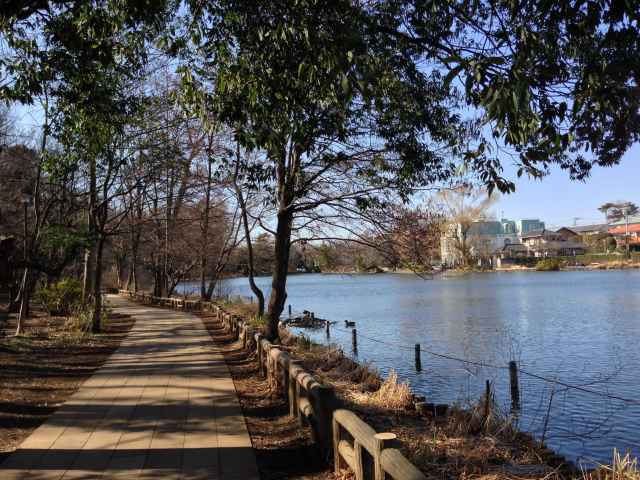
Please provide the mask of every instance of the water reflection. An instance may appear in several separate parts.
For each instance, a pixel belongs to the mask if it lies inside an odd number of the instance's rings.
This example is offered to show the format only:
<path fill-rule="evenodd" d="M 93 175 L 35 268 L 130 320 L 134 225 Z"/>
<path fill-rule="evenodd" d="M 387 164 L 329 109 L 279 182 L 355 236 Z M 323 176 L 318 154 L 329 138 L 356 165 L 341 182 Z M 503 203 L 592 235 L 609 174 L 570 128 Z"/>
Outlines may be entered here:
<path fill-rule="evenodd" d="M 338 327 L 347 319 L 356 321 L 359 335 L 357 353 L 359 361 L 372 361 L 384 374 L 392 367 L 418 391 L 437 403 L 476 400 L 482 395 L 486 380 L 492 381 L 496 397 L 507 413 L 510 406 L 508 371 L 471 366 L 428 355 L 429 350 L 506 367 L 510 359 L 518 359 L 522 368 L 545 376 L 621 397 L 640 399 L 640 379 L 636 372 L 640 362 L 640 291 L 640 272 L 636 271 L 478 274 L 461 277 L 425 280 L 409 275 L 296 275 L 289 278 L 288 298 L 295 311 L 311 310 L 321 317 L 339 321 Z M 640 406 L 578 392 L 520 375 L 521 404 L 520 424 L 534 433 L 542 434 L 546 412 L 550 411 L 546 436 L 549 445 L 574 459 L 585 458 L 608 461 L 613 447 L 640 455 Z M 331 341 L 352 353 L 351 331 L 336 328 L 331 331 Z M 251 295 L 245 278 L 226 281 L 227 293 Z M 422 372 L 416 372 L 413 346 L 421 343 Z M 326 333 L 322 330 L 309 335 L 316 341 L 327 342 Z M 405 347 L 400 348 L 366 340 L 367 336 Z M 260 278 L 257 282 L 268 291 L 269 278 Z"/>

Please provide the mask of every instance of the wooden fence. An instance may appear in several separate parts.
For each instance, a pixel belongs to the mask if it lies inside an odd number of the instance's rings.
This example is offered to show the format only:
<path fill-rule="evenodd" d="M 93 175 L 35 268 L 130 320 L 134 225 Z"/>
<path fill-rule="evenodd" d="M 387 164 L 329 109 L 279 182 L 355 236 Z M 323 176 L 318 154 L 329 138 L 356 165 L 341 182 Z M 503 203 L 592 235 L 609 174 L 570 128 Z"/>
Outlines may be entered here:
<path fill-rule="evenodd" d="M 391 433 L 378 433 L 354 413 L 341 407 L 340 402 L 331 386 L 322 384 L 285 350 L 263 338 L 245 319 L 227 312 L 220 306 L 212 302 L 155 297 L 148 294 L 120 290 L 119 294 L 147 304 L 186 310 L 199 310 L 212 312 L 234 339 L 240 342 L 245 349 L 256 354 L 260 373 L 288 402 L 290 415 L 298 419 L 301 425 L 310 427 L 313 441 L 318 444 L 321 454 L 328 458 L 332 453 L 336 472 L 346 466 L 354 471 L 356 480 L 426 480 L 425 476 L 395 447 L 395 435 Z"/>

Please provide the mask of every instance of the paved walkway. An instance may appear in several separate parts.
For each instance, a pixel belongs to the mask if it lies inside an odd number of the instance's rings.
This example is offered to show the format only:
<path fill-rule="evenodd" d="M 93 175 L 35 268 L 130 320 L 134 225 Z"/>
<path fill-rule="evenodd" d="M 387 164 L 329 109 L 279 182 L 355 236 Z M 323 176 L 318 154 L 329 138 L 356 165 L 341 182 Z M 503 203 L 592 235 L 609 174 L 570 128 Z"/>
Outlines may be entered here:
<path fill-rule="evenodd" d="M 137 321 L 130 333 L 110 359 L 0 466 L 0 479 L 60 480 L 79 479 L 114 479 L 253 480 L 259 478 L 254 455 L 231 377 L 222 355 L 214 346 L 200 319 L 188 314 L 137 305 L 115 295 L 108 298 L 116 312 L 134 315 Z"/>

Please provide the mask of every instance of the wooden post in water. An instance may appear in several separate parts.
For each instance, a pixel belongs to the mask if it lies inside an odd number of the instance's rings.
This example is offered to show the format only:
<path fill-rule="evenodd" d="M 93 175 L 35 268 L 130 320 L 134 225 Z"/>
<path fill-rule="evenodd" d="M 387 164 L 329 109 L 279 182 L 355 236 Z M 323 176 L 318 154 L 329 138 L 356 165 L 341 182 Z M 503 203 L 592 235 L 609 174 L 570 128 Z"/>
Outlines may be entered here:
<path fill-rule="evenodd" d="M 354 353 L 358 354 L 357 353 L 357 330 L 354 328 L 352 331 L 352 345 Z"/>
<path fill-rule="evenodd" d="M 417 372 L 419 372 L 422 370 L 421 361 L 421 348 L 419 343 L 415 343 L 415 367 Z"/>
<path fill-rule="evenodd" d="M 517 363 L 514 361 L 509 361 L 510 385 L 511 396 L 512 404 L 512 408 L 517 411 L 520 407 L 520 398 L 518 376 L 518 372 Z"/>
<path fill-rule="evenodd" d="M 491 402 L 491 384 L 489 380 L 486 380 L 485 400 L 484 409 L 484 421 L 487 422 L 490 414 Z"/>
<path fill-rule="evenodd" d="M 292 316 L 292 308 L 290 303 L 288 306 L 288 314 L 290 320 Z"/>
<path fill-rule="evenodd" d="M 330 323 L 327 319 L 325 323 L 326 335 L 328 339 L 330 336 Z"/>

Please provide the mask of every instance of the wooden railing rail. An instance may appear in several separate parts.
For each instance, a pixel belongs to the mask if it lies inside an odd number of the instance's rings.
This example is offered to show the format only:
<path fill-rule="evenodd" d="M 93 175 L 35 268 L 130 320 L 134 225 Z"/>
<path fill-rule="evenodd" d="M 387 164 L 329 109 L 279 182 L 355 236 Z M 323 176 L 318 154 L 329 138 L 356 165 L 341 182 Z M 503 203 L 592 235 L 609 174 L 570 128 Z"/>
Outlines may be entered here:
<path fill-rule="evenodd" d="M 341 408 L 332 386 L 321 383 L 282 347 L 269 342 L 244 319 L 232 314 L 213 302 L 157 297 L 144 293 L 119 290 L 120 295 L 127 296 L 143 303 L 193 311 L 198 310 L 211 311 L 231 335 L 233 340 L 241 342 L 243 348 L 256 354 L 260 375 L 268 380 L 273 387 L 288 400 L 290 416 L 297 418 L 300 423 L 311 427 L 312 437 L 327 458 L 332 451 L 336 472 L 345 465 L 354 471 L 356 480 L 426 480 L 425 476 L 398 450 L 394 448 L 395 435 L 390 433 L 378 433 L 369 425 L 352 412 Z"/>
<path fill-rule="evenodd" d="M 380 456 L 381 466 L 383 470 L 394 479 L 403 480 L 426 480 L 425 475 L 419 470 L 398 450 L 394 448 L 387 448 L 382 450 Z"/>

